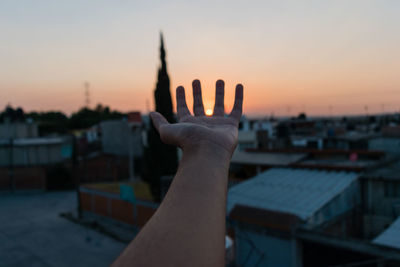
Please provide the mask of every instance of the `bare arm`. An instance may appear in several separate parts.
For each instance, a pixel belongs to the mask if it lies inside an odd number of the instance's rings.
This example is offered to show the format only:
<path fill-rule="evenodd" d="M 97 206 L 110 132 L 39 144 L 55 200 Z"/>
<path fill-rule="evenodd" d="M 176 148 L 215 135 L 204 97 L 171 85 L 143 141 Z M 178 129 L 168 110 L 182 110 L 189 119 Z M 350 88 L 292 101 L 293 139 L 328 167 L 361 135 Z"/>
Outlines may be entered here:
<path fill-rule="evenodd" d="M 225 217 L 227 186 L 229 163 L 237 142 L 237 127 L 242 113 L 243 85 L 237 85 L 234 107 L 229 117 L 224 117 L 224 81 L 218 80 L 216 86 L 216 97 L 213 117 L 205 117 L 202 100 L 200 82 L 196 80 L 193 83 L 194 109 L 194 116 L 191 115 L 186 104 L 184 87 L 178 87 L 176 95 L 179 123 L 170 125 L 160 113 L 152 113 L 151 117 L 164 143 L 176 145 L 182 148 L 183 154 L 177 173 L 165 198 L 154 215 L 115 262 L 112 266 L 224 266 L 225 244 Z"/>

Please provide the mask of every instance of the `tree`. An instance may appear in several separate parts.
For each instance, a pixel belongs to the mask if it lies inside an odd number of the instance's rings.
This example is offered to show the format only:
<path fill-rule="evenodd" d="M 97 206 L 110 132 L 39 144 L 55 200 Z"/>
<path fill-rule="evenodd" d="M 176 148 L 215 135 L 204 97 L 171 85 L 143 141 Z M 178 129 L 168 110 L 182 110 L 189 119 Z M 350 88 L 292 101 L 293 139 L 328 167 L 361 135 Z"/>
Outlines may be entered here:
<path fill-rule="evenodd" d="M 11 105 L 7 105 L 4 111 L 0 113 L 0 122 L 7 122 L 5 121 L 12 122 L 24 122 L 25 120 L 25 114 L 22 108 L 20 107 L 14 109 Z"/>
<path fill-rule="evenodd" d="M 303 112 L 299 114 L 297 118 L 299 120 L 306 120 L 307 119 L 307 115 Z"/>
<path fill-rule="evenodd" d="M 175 174 L 178 166 L 177 149 L 175 146 L 167 145 L 162 142 L 158 133 L 153 124 L 151 124 L 148 134 L 148 147 L 145 152 L 145 173 L 143 174 L 143 178 L 148 181 L 151 187 L 153 195 L 156 200 L 160 200 L 161 192 L 160 186 L 161 186 L 160 180 L 162 176 L 171 176 Z M 158 71 L 158 78 L 155 91 L 154 90 L 155 106 L 156 111 L 160 113 L 171 123 L 175 123 L 176 121 L 174 117 L 170 89 L 170 80 L 167 71 L 166 58 L 162 32 L 160 35 L 160 57 L 161 65 Z"/>
<path fill-rule="evenodd" d="M 44 136 L 56 133 L 61 134 L 65 134 L 69 132 L 67 127 L 68 123 L 68 117 L 63 113 L 59 111 L 49 111 L 47 112 L 31 112 L 26 114 L 26 117 L 29 118 L 38 123 L 39 127 L 39 135 Z"/>
<path fill-rule="evenodd" d="M 119 119 L 123 118 L 124 114 L 118 111 L 110 111 L 109 107 L 98 104 L 94 110 L 90 109 L 86 107 L 82 108 L 77 112 L 72 114 L 68 122 L 68 127 L 71 129 L 83 129 L 88 128 L 101 122 L 102 121 L 115 119 Z"/>

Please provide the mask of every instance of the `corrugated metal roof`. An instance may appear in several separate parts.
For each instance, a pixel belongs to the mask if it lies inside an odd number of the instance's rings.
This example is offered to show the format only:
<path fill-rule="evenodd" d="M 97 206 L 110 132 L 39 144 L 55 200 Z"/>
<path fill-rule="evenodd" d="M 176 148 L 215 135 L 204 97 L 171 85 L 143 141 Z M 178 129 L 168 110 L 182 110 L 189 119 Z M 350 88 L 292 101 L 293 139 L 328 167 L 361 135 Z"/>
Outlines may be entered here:
<path fill-rule="evenodd" d="M 400 217 L 398 217 L 390 226 L 372 241 L 372 242 L 376 244 L 383 245 L 395 248 L 400 249 Z"/>
<path fill-rule="evenodd" d="M 305 221 L 309 218 L 332 199 L 347 188 L 351 183 L 357 179 L 358 174 L 349 172 L 331 172 L 314 170 L 273 168 L 262 173 L 251 179 L 230 188 L 228 193 L 227 208 L 228 215 L 237 203 L 238 204 L 257 208 L 290 213 L 296 215 Z"/>

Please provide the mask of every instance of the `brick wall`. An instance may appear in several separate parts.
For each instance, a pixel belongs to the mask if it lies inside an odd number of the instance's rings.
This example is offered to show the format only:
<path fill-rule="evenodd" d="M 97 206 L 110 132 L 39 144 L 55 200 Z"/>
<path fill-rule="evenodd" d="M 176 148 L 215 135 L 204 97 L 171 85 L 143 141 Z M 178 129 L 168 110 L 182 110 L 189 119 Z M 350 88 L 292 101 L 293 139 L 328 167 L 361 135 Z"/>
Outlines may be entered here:
<path fill-rule="evenodd" d="M 148 220 L 149 220 L 156 210 L 157 206 L 155 203 L 147 201 L 138 201 L 136 205 L 136 211 L 133 204 L 129 202 L 120 199 L 118 194 L 104 193 L 93 190 L 89 192 L 81 190 L 79 193 L 81 204 L 82 211 L 88 211 L 100 215 L 112 218 L 113 219 L 139 227 L 143 227 Z M 137 215 L 135 217 L 135 212 Z"/>
<path fill-rule="evenodd" d="M 31 189 L 46 190 L 46 170 L 42 167 L 14 167 L 12 173 L 13 171 L 13 175 L 15 190 L 33 190 Z M 10 172 L 9 168 L 0 168 L 0 190 L 10 190 L 11 188 Z"/>

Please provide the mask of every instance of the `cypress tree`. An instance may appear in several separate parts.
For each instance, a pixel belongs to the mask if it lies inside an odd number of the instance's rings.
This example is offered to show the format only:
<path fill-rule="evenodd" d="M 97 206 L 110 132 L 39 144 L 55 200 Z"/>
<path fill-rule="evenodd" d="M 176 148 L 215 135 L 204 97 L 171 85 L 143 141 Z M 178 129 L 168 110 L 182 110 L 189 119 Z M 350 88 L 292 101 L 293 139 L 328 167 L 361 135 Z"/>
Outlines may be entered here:
<path fill-rule="evenodd" d="M 175 146 L 167 145 L 162 142 L 158 133 L 153 124 L 152 123 L 148 133 L 148 148 L 145 155 L 146 161 L 146 175 L 145 179 L 150 183 L 153 195 L 156 200 L 160 200 L 160 178 L 163 176 L 168 176 L 176 174 L 178 164 L 177 149 Z M 160 58 L 161 64 L 158 71 L 157 82 L 154 93 L 155 101 L 155 110 L 160 113 L 171 123 L 175 123 L 176 121 L 174 116 L 170 88 L 170 80 L 167 72 L 166 55 L 162 32 L 160 35 Z"/>

